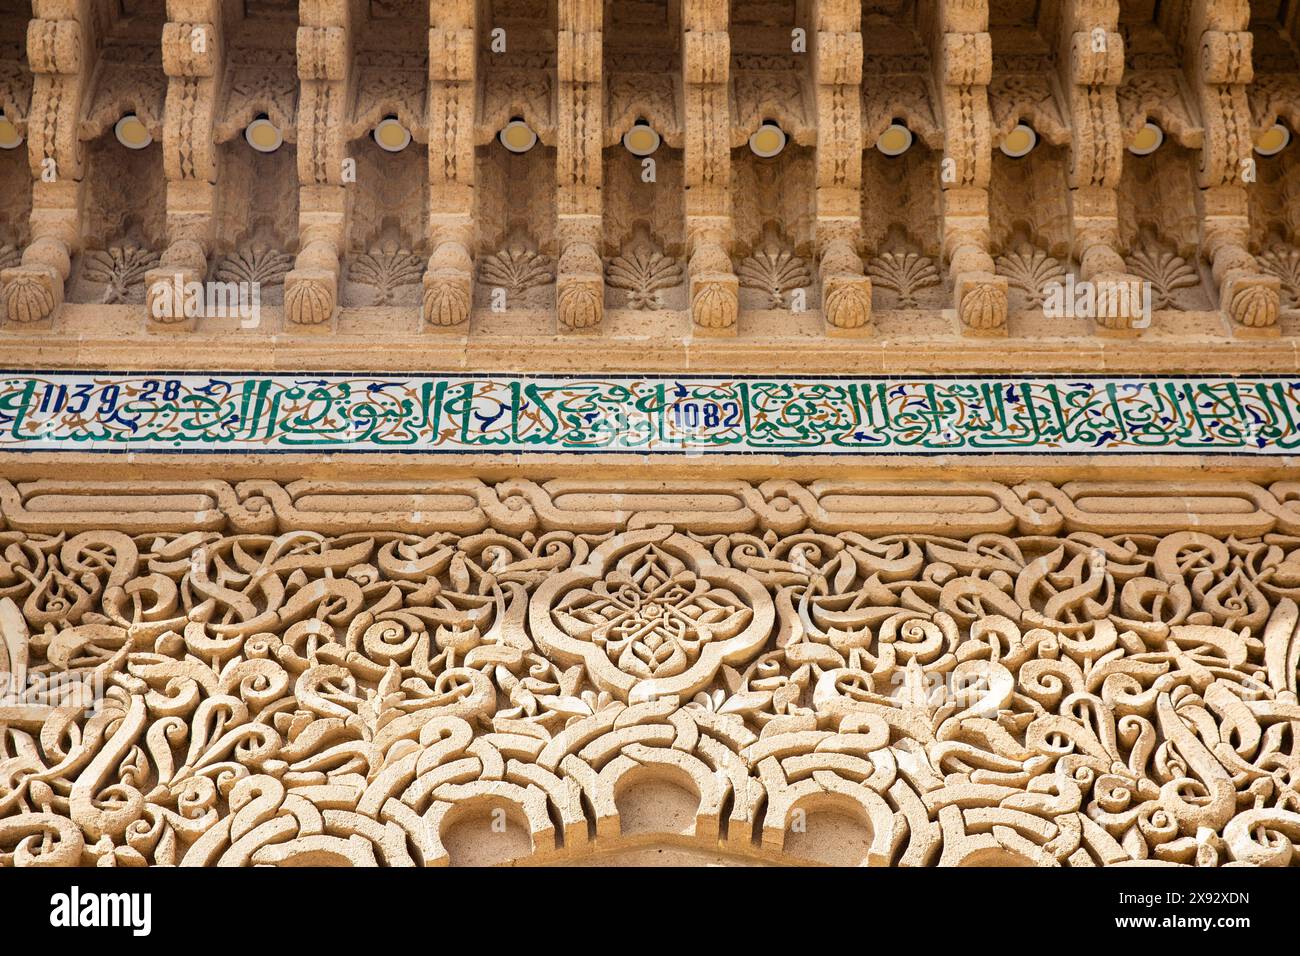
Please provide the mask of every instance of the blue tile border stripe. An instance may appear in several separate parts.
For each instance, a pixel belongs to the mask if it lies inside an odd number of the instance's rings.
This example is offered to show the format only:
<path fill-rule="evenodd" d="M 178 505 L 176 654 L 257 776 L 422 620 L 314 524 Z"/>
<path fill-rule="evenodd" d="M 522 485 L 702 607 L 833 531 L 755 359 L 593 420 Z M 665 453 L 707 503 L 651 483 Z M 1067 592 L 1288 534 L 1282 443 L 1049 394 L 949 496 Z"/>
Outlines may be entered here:
<path fill-rule="evenodd" d="M 1153 376 L 1059 375 L 838 377 L 669 375 L 469 374 L 134 372 L 0 371 L 0 452 L 371 453 L 594 453 L 843 455 L 850 454 L 1196 454 L 1292 455 L 1300 444 L 1300 381 L 1286 376 Z"/>

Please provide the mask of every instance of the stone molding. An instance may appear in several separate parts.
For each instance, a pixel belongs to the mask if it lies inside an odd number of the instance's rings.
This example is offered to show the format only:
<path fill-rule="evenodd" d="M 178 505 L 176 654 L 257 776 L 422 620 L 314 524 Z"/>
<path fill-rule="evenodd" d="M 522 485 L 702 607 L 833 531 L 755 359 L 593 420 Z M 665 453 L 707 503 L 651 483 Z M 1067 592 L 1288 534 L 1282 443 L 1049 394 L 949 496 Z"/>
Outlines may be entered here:
<path fill-rule="evenodd" d="M 940 534 L 1163 534 L 1195 530 L 1222 537 L 1238 534 L 1300 534 L 1300 482 L 1285 480 L 1266 485 L 1243 481 L 1194 480 L 1155 482 L 1132 480 L 1003 483 L 955 478 L 746 482 L 728 479 L 632 480 L 603 477 L 487 482 L 476 478 L 371 480 L 316 478 L 288 482 L 166 479 L 156 477 L 142 480 L 0 480 L 0 530 L 53 534 L 106 529 L 133 534 L 187 532 L 274 534 L 299 530 L 328 534 L 376 532 L 473 534 L 493 529 L 511 534 L 564 532 L 589 533 L 636 531 L 666 523 L 692 533 L 713 534 L 772 530 L 777 533 Z"/>

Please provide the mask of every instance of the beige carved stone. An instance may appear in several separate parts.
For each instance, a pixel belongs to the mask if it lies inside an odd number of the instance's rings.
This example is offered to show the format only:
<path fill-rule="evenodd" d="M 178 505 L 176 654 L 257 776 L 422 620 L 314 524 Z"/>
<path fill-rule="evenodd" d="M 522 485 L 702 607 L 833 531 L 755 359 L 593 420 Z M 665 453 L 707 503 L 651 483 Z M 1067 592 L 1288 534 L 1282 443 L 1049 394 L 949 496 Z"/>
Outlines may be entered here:
<path fill-rule="evenodd" d="M 1211 455 L 1193 445 L 1135 456 L 982 454 L 613 453 L 230 454 L 214 442 L 205 454 L 108 454 L 92 445 L 0 454 L 0 865 L 393 865 L 709 862 L 925 865 L 1300 865 L 1300 485 L 1285 455 Z M 0 151 L 0 369 L 269 370 L 303 381 L 339 369 L 608 375 L 611 392 L 637 374 L 737 376 L 970 376 L 968 421 L 1000 412 L 980 373 L 1162 375 L 1296 375 L 1300 329 L 1300 144 L 1268 156 L 1253 147 L 1279 123 L 1300 133 L 1300 5 L 1241 0 L 890 0 L 556 0 L 37 0 L 0 9 L 0 112 L 22 142 Z M 256 321 L 163 309 L 167 291 L 192 283 L 257 285 L 265 314 Z M 1077 318 L 1051 314 L 1052 290 L 1069 279 L 1125 291 L 1123 310 Z M 773 123 L 785 139 L 776 155 L 758 155 L 749 137 Z M 152 142 L 131 150 L 114 133 L 129 114 Z M 244 136 L 255 122 L 273 126 L 278 144 L 256 151 Z M 514 121 L 537 138 L 518 153 L 497 138 Z M 645 157 L 623 143 L 644 122 L 659 141 Z M 791 403 L 786 419 L 816 429 L 823 407 Z M 1038 139 L 1025 156 L 1003 151 L 1021 123 Z M 560 404 L 532 403 L 519 377 L 519 422 Z M 901 154 L 881 136 L 901 125 L 911 139 Z M 383 149 L 375 132 L 391 122 L 403 133 Z M 1141 156 L 1148 122 L 1165 141 Z"/>
<path fill-rule="evenodd" d="M 1300 826 L 1294 755 L 1282 730 L 1295 718 L 1300 649 L 1300 520 L 1293 487 L 1193 483 L 1139 500 L 1136 485 L 793 484 L 599 488 L 594 482 L 432 483 L 158 483 L 153 495 L 212 504 L 197 515 L 154 511 L 135 483 L 0 483 L 6 577 L 0 582 L 0 670 L 24 689 L 0 705 L 7 731 L 0 813 L 0 859 L 4 864 L 391 865 L 577 860 L 653 842 L 740 858 L 895 864 L 1295 863 Z M 717 494 L 734 496 L 739 510 L 697 509 Z M 999 504 L 977 516 L 966 503 L 980 494 Z M 461 496 L 481 507 L 427 511 Z M 870 507 L 891 497 L 916 515 Z M 769 510 L 776 494 L 798 510 Z"/>
<path fill-rule="evenodd" d="M 880 311 L 954 308 L 957 332 L 1014 336 L 1043 302 L 998 264 L 1026 243 L 1056 260 L 1064 274 L 1119 290 L 1151 288 L 1160 326 L 1185 327 L 1176 314 L 1220 310 L 1226 332 L 1247 337 L 1288 335 L 1282 307 L 1295 301 L 1285 250 L 1297 248 L 1289 188 L 1291 153 L 1256 155 L 1252 140 L 1275 123 L 1300 121 L 1298 67 L 1285 52 L 1295 18 L 1224 0 L 1182 0 L 1153 9 L 1125 3 L 1072 0 L 1040 10 L 957 0 L 885 8 L 858 0 L 819 0 L 802 13 L 776 4 L 739 14 L 720 0 L 638 4 L 567 1 L 551 7 L 460 2 L 402 7 L 341 3 L 247 5 L 191 0 L 117 7 L 79 0 L 6 17 L 0 49 L 0 104 L 26 142 L 4 155 L 0 296 L 6 328 L 48 330 L 64 301 L 138 303 L 152 332 L 199 332 L 210 322 L 158 308 L 165 286 L 213 280 L 222 263 L 262 247 L 295 260 L 264 289 L 284 319 L 255 326 L 261 336 L 285 327 L 340 332 L 339 317 L 472 335 L 491 308 L 479 262 L 525 239 L 554 263 L 549 287 L 506 311 L 554 309 L 554 328 L 606 336 L 608 308 L 621 315 L 614 334 L 654 296 L 701 335 L 736 335 L 748 312 L 774 309 L 822 317 L 825 335 L 867 334 Z M 611 265 L 645 231 L 659 256 L 683 266 L 678 286 L 605 291 Z M 417 288 L 395 294 L 352 281 L 353 261 L 390 242 L 426 262 Z M 780 235 L 782 261 L 801 260 L 774 296 L 755 295 L 771 235 Z M 651 177 L 625 155 L 621 137 L 638 121 L 660 134 Z M 502 125 L 520 116 L 540 134 L 537 148 L 513 160 L 495 139 Z M 1097 317 L 1086 327 L 1100 334 L 1141 335 L 1152 319 L 1132 308 Z M 138 115 L 155 140 L 137 155 L 115 143 L 110 128 L 127 111 Z M 747 137 L 766 121 L 782 126 L 788 146 L 772 161 L 751 154 Z M 245 125 L 265 118 L 284 139 L 275 155 L 254 154 L 241 138 Z M 1040 145 L 1022 160 L 1003 157 L 999 148 L 1018 122 L 1034 127 Z M 916 141 L 903 157 L 887 158 L 874 148 L 883 130 L 901 121 Z M 369 134 L 391 118 L 411 132 L 405 152 L 383 153 Z M 140 273 L 127 266 L 95 267 L 94 258 L 133 246 L 157 260 Z M 1161 125 L 1168 142 L 1149 157 L 1128 152 L 1147 121 Z M 940 279 L 925 296 L 896 265 L 930 261 Z M 501 52 L 493 49 L 495 24 L 514 34 Z"/>

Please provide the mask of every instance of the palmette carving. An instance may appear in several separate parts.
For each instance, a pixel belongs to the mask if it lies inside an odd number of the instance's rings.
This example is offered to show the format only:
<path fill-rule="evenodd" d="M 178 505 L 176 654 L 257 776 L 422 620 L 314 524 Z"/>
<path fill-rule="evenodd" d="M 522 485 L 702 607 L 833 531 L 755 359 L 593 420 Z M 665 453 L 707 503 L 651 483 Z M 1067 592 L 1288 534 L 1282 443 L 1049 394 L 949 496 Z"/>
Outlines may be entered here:
<path fill-rule="evenodd" d="M 1296 308 L 1300 303 L 1300 250 L 1282 245 L 1277 245 L 1255 257 L 1261 268 L 1265 273 L 1279 278 L 1283 307 Z"/>
<path fill-rule="evenodd" d="M 400 288 L 419 284 L 424 268 L 424 263 L 421 257 L 404 248 L 395 240 L 389 240 L 352 259 L 349 265 L 349 277 L 350 281 L 368 286 L 374 290 L 374 304 L 385 305 L 391 303 Z"/>
<path fill-rule="evenodd" d="M 685 789 L 696 803 L 690 830 L 666 837 L 759 858 L 782 854 L 794 815 L 832 793 L 869 836 L 866 863 L 904 865 L 1016 862 L 1040 865 L 1096 865 L 1147 861 L 1199 865 L 1300 863 L 1300 767 L 1285 728 L 1298 718 L 1300 539 L 1291 533 L 907 533 L 872 536 L 853 531 L 694 531 L 660 522 L 637 530 L 414 532 L 375 528 L 333 535 L 314 531 L 0 531 L 0 668 L 16 695 L 0 702 L 0 865 L 285 864 L 434 865 L 457 861 L 450 831 L 476 808 L 504 807 L 538 859 L 561 858 L 591 843 L 616 847 L 627 834 L 619 803 L 647 779 Z M 243 494 L 284 496 L 262 482 Z"/>
<path fill-rule="evenodd" d="M 626 294 L 626 307 L 638 310 L 652 310 L 662 307 L 660 295 L 662 291 L 676 287 L 681 281 L 681 265 L 675 260 L 664 256 L 646 236 L 642 241 L 633 241 L 624 253 L 611 259 L 606 268 L 606 280 L 609 286 Z"/>
<path fill-rule="evenodd" d="M 1028 307 L 1033 308 L 1043 305 L 1047 287 L 1064 282 L 1066 272 L 1061 263 L 1043 251 L 1028 245 L 1022 245 L 1012 252 L 998 257 L 997 266 L 1000 274 L 1008 278 L 1009 284 L 1024 293 Z"/>
<path fill-rule="evenodd" d="M 741 262 L 736 271 L 740 286 L 755 289 L 765 295 L 771 308 L 781 308 L 786 305 L 788 295 L 795 290 L 807 288 L 811 283 L 811 274 L 805 262 L 787 249 L 782 248 L 775 242 L 763 246 Z"/>
<path fill-rule="evenodd" d="M 928 257 L 906 252 L 884 252 L 870 262 L 867 270 L 874 283 L 895 293 L 901 308 L 914 308 L 918 306 L 917 293 L 925 288 L 940 285 L 942 281 L 935 264 Z"/>
<path fill-rule="evenodd" d="M 1175 304 L 1174 297 L 1178 290 L 1198 287 L 1200 280 L 1193 266 L 1180 257 L 1166 251 L 1139 249 L 1125 261 L 1132 274 L 1150 282 L 1153 294 L 1153 309 L 1173 308 Z"/>
<path fill-rule="evenodd" d="M 487 285 L 503 288 L 510 298 L 521 296 L 529 289 L 552 284 L 554 280 L 554 268 L 550 258 L 520 242 L 515 242 L 498 252 L 485 257 L 481 260 L 479 281 Z"/>
<path fill-rule="evenodd" d="M 127 244 L 87 253 L 81 272 L 86 280 L 104 287 L 103 298 L 104 303 L 123 302 L 143 288 L 147 271 L 159 262 L 159 254 L 132 244 Z"/>

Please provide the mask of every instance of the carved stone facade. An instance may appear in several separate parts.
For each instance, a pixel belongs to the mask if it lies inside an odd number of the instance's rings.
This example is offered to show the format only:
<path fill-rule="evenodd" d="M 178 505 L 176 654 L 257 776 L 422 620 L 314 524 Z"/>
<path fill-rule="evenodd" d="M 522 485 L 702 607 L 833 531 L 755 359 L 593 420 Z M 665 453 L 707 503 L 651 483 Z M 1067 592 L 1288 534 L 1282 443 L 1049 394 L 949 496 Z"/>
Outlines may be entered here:
<path fill-rule="evenodd" d="M 1194 314 L 1221 314 L 1220 335 L 1278 335 L 1298 299 L 1291 196 L 1293 153 L 1257 154 L 1251 144 L 1300 115 L 1295 12 L 1284 4 L 1222 0 L 1152 3 L 1093 0 L 993 4 L 964 0 L 734 4 L 713 0 L 404 3 L 321 0 L 300 4 L 246 0 L 52 0 L 29 10 L 11 1 L 0 14 L 0 108 L 21 142 L 0 152 L 0 294 L 8 330 L 58 327 L 64 305 L 134 303 L 140 331 L 192 331 L 210 321 L 153 311 L 155 282 L 253 277 L 264 286 L 279 330 L 337 329 L 341 318 L 376 305 L 397 309 L 381 325 L 429 331 L 488 329 L 501 311 L 536 313 L 535 333 L 604 330 L 608 311 L 684 312 L 695 335 L 733 335 L 753 312 L 821 316 L 824 334 L 871 334 L 875 313 L 922 309 L 957 335 L 1009 334 L 1043 308 L 1043 284 L 1068 274 L 1133 290 L 1153 284 L 1160 329 L 1177 334 Z M 1128 306 L 1070 331 L 1133 335 L 1149 326 Z M 133 151 L 114 142 L 115 123 L 130 113 L 153 141 Z M 656 136 L 649 167 L 622 145 L 639 123 Z M 246 147 L 242 133 L 253 122 L 269 123 L 278 145 L 266 153 Z M 513 153 L 497 137 L 510 122 L 522 123 L 536 145 Z M 776 128 L 785 147 L 770 157 L 747 148 L 751 135 Z M 1003 155 L 1025 128 L 1039 141 L 1027 155 Z M 405 144 L 385 149 L 371 132 L 390 122 Z M 1151 123 L 1168 142 L 1151 153 L 1138 147 Z M 911 147 L 890 153 L 881 136 L 904 129 Z"/>
<path fill-rule="evenodd" d="M 219 865 L 273 863 L 433 864 L 610 856 L 664 838 L 704 855 L 909 865 L 1008 863 L 1093 866 L 1127 861 L 1289 863 L 1299 836 L 1296 682 L 1300 656 L 1300 515 L 1294 483 L 1190 485 L 1135 503 L 1128 488 L 1094 484 L 1051 485 L 735 482 L 605 493 L 595 482 L 420 483 L 210 482 L 155 485 L 62 482 L 0 483 L 4 520 L 0 612 L 5 670 L 45 692 L 44 703 L 5 706 L 0 856 L 6 864 Z M 485 838 L 494 808 L 517 822 L 518 842 Z M 189 514 L 156 510 L 163 499 L 203 509 Z"/>
<path fill-rule="evenodd" d="M 1271 0 L 430 0 L 0 0 L 0 865 L 394 865 L 688 862 L 922 865 L 1300 864 L 1300 204 L 1300 7 Z M 255 290 L 256 310 L 212 309 L 211 289 Z M 1075 288 L 1113 292 L 1112 308 L 1084 308 Z"/>

